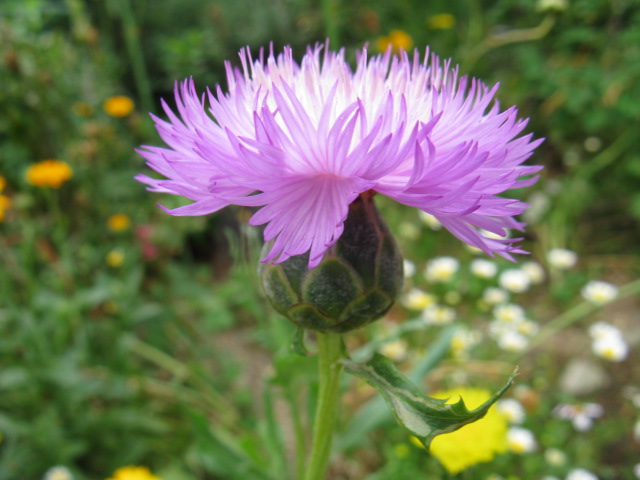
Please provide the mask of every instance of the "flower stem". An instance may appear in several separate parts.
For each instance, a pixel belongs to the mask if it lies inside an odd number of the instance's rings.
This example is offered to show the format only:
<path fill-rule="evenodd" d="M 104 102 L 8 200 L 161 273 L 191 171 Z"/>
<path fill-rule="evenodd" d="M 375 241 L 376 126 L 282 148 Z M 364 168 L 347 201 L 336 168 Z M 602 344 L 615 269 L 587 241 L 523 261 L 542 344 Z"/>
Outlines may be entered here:
<path fill-rule="evenodd" d="M 311 455 L 305 480 L 324 480 L 328 464 L 336 421 L 339 403 L 340 383 L 340 376 L 342 369 L 342 365 L 339 361 L 343 356 L 342 338 L 339 334 L 331 333 L 318 333 L 319 388 L 318 401 L 314 423 Z"/>

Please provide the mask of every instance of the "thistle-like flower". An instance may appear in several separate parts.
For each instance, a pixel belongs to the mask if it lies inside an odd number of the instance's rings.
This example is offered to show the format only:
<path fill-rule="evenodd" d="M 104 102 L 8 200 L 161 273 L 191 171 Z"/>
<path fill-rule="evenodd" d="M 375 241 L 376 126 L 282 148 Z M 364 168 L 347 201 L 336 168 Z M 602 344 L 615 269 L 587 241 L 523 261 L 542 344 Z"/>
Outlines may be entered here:
<path fill-rule="evenodd" d="M 351 202 L 369 189 L 431 214 L 457 238 L 493 256 L 494 252 L 506 258 L 523 251 L 515 244 L 521 239 L 507 237 L 507 229 L 523 230 L 524 224 L 514 219 L 528 206 L 521 201 L 497 196 L 507 190 L 534 184 L 539 167 L 522 165 L 542 140 L 532 141 L 532 135 L 519 136 L 528 122 L 518 118 L 515 106 L 503 111 L 494 99 L 498 86 L 490 88 L 478 80 L 458 75 L 458 69 L 427 51 L 422 61 L 418 53 L 394 55 L 390 52 L 370 58 L 365 47 L 358 56 L 355 70 L 346 62 L 344 49 L 334 53 L 325 46 L 309 48 L 299 64 L 294 60 L 291 48 L 254 59 L 247 47 L 240 52 L 241 70 L 227 64 L 227 93 L 219 86 L 203 95 L 198 94 L 192 79 L 175 86 L 177 114 L 163 102 L 168 121 L 154 117 L 159 134 L 168 148 L 145 146 L 138 151 L 165 180 L 141 175 L 136 177 L 153 191 L 184 196 L 195 203 L 167 211 L 174 215 L 206 215 L 232 204 L 261 208 L 249 219 L 252 225 L 265 225 L 264 238 L 272 244 L 263 261 L 275 263 L 309 252 L 308 267 L 318 266 L 326 250 L 340 238 Z M 491 232 L 504 238 L 489 238 Z"/>

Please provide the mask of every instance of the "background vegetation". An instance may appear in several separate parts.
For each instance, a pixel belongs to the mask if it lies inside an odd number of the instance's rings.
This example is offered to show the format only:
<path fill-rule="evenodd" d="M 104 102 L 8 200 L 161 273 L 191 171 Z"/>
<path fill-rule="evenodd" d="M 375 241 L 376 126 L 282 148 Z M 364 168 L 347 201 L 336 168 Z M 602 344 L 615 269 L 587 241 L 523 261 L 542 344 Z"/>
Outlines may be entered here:
<path fill-rule="evenodd" d="M 603 479 L 632 479 L 640 442 L 640 399 L 638 288 L 640 216 L 640 2 L 633 0 L 382 1 L 240 0 L 3 0 L 0 8 L 0 174 L 5 180 L 0 226 L 0 480 L 40 479 L 54 465 L 66 465 L 77 479 L 104 479 L 126 464 L 146 465 L 164 480 L 221 479 L 285 479 L 291 472 L 293 452 L 304 443 L 313 384 L 314 360 L 290 353 L 292 329 L 270 310 L 259 290 L 254 269 L 260 248 L 258 232 L 246 227 L 247 210 L 230 210 L 205 218 L 168 217 L 154 205 L 158 200 L 132 178 L 147 167 L 133 149 L 142 144 L 159 144 L 148 112 L 160 113 L 159 97 L 171 102 L 173 82 L 192 75 L 200 89 L 223 81 L 223 60 L 235 60 L 241 46 L 292 45 L 299 55 L 307 45 L 331 37 L 332 46 L 345 45 L 350 56 L 367 41 L 372 49 L 398 38 L 460 64 L 461 71 L 501 85 L 498 97 L 504 106 L 516 104 L 536 136 L 547 138 L 533 160 L 546 166 L 541 182 L 521 195 L 529 201 L 527 248 L 547 272 L 544 282 L 512 297 L 541 328 L 524 349 L 502 348 L 487 332 L 492 310 L 480 301 L 484 289 L 498 282 L 470 275 L 468 265 L 475 256 L 445 232 L 433 230 L 412 210 L 381 200 L 380 204 L 405 253 L 418 269 L 406 288 L 419 287 L 456 311 L 456 321 L 445 327 L 423 325 L 416 310 L 400 305 L 374 327 L 348 336 L 351 348 L 363 354 L 399 337 L 404 343 L 398 361 L 402 369 L 425 374 L 424 389 L 438 390 L 462 383 L 496 389 L 517 362 L 520 366 L 519 386 L 512 393 L 528 411 L 524 426 L 534 433 L 537 445 L 530 453 L 508 452 L 459 474 L 459 478 L 540 478 L 546 474 L 564 477 L 572 468 L 587 468 Z M 345 380 L 346 398 L 339 443 L 344 449 L 331 474 L 334 479 L 454 478 L 389 421 L 361 383 Z M 587 326 L 603 319 L 618 326 L 631 350 L 622 362 L 610 362 L 592 353 Z M 45 159 L 61 159 L 72 167 L 73 177 L 56 189 L 33 186 L 26 179 L 27 168 Z M 576 431 L 571 422 L 553 413 L 559 404 L 581 405 L 597 401 L 605 410 L 588 431 Z M 596 278 L 622 287 L 618 300 L 601 309 L 589 306 L 580 296 L 581 287 Z M 460 271 L 449 282 L 429 284 L 422 271 L 428 260 L 447 254 L 461 261 Z M 546 253 L 561 246 L 578 253 L 578 265 L 566 271 L 549 266 Z M 460 354 L 448 347 L 456 325 L 483 338 Z M 134 100 L 133 110 L 119 117 L 104 103 L 117 95 Z M 565 458 L 550 460 L 549 449 L 559 450 Z M 500 271 L 514 267 L 496 260 Z"/>

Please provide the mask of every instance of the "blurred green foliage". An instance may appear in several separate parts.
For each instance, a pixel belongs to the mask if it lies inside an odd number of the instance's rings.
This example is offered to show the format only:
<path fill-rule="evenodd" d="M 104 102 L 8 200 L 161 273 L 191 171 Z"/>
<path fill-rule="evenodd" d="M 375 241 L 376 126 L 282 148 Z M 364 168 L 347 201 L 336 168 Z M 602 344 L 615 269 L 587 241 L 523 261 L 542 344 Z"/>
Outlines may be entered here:
<path fill-rule="evenodd" d="M 580 271 L 551 279 L 538 294 L 525 298 L 539 318 L 549 318 L 572 303 L 588 276 L 611 274 L 622 282 L 637 275 L 640 214 L 640 3 L 636 0 L 573 0 L 560 9 L 540 10 L 541 1 L 517 0 L 416 1 L 206 0 L 3 0 L 0 6 L 0 168 L 12 204 L 0 226 L 0 480 L 38 480 L 51 465 L 68 465 L 79 479 L 107 478 L 122 464 L 147 464 L 165 479 L 288 479 L 292 443 L 304 441 L 307 425 L 278 426 L 285 404 L 306 419 L 312 410 L 314 361 L 290 356 L 291 326 L 271 312 L 260 294 L 254 269 L 259 250 L 257 232 L 244 227 L 248 211 L 236 210 L 205 218 L 166 217 L 133 177 L 145 168 L 134 147 L 159 143 L 147 111 L 161 114 L 159 98 L 170 100 L 174 81 L 193 76 L 199 89 L 224 82 L 224 60 L 237 64 L 237 51 L 245 45 L 278 49 L 289 43 L 300 56 L 306 45 L 331 39 L 332 47 L 345 46 L 350 56 L 367 41 L 374 52 L 379 39 L 397 28 L 407 33 L 420 51 L 430 44 L 432 51 L 461 65 L 461 73 L 480 77 L 489 84 L 501 81 L 500 100 L 532 118 L 527 130 L 547 139 L 533 160 L 546 166 L 542 181 L 528 193 L 531 247 L 540 259 L 550 247 L 571 247 L 586 259 Z M 525 378 L 544 398 L 527 421 L 545 447 L 566 448 L 573 461 L 597 470 L 602 479 L 630 478 L 633 441 L 626 422 L 612 416 L 587 440 L 550 414 L 556 402 L 573 400 L 554 394 L 558 358 L 545 352 L 524 358 Z M 396 449 L 407 438 L 383 421 L 358 445 L 340 459 L 345 478 L 416 478 L 427 470 L 442 473 L 436 461 L 413 447 Z M 415 212 L 381 201 L 394 232 L 412 223 L 420 236 L 400 236 L 401 247 L 419 264 L 436 255 L 451 253 L 466 260 L 472 258 L 444 234 L 416 226 Z M 75 176 L 58 190 L 37 189 L 25 182 L 26 167 L 49 157 L 70 163 Z M 540 453 L 527 458 L 509 454 L 463 478 L 479 478 L 497 472 L 535 479 L 548 469 Z M 137 108 L 122 119 L 108 115 L 102 105 L 114 95 L 131 96 Z M 477 352 L 480 369 L 492 371 L 491 359 L 513 360 L 491 344 Z M 486 315 L 476 307 L 479 291 L 470 283 L 462 310 L 469 319 Z M 602 393 L 609 407 L 628 419 L 637 414 L 619 396 Z M 638 370 L 631 367 L 610 372 L 615 385 L 638 382 Z M 132 228 L 119 232 L 107 228 L 109 217 L 120 212 L 132 220 Z M 387 332 L 380 326 L 352 338 L 358 347 Z M 433 330 L 411 338 L 417 350 L 433 341 Z M 107 262 L 114 250 L 124 256 L 121 265 Z M 178 205 L 179 199 L 162 199 L 163 204 Z M 367 401 L 359 396 L 350 411 Z M 552 473 L 562 476 L 568 468 L 555 468 Z"/>

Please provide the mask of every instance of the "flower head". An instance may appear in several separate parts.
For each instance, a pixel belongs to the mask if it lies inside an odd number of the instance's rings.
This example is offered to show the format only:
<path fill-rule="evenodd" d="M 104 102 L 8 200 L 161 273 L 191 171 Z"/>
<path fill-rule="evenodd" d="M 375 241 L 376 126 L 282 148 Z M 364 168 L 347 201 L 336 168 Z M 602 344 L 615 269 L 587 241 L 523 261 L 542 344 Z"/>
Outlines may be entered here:
<path fill-rule="evenodd" d="M 5 216 L 5 211 L 11 207 L 11 199 L 8 197 L 0 194 L 0 222 L 4 220 Z"/>
<path fill-rule="evenodd" d="M 49 159 L 37 163 L 29 167 L 26 172 L 26 178 L 28 183 L 34 186 L 39 187 L 60 188 L 63 183 L 70 179 L 73 175 L 73 171 L 69 164 L 63 161 L 53 159 Z"/>
<path fill-rule="evenodd" d="M 438 257 L 429 261 L 425 269 L 425 276 L 429 282 L 447 282 L 451 280 L 459 268 L 459 261 L 452 257 Z"/>
<path fill-rule="evenodd" d="M 407 51 L 413 46 L 413 41 L 411 36 L 405 31 L 396 29 L 391 31 L 388 36 L 380 37 L 377 41 L 378 50 L 384 52 L 390 49 L 394 52 Z"/>
<path fill-rule="evenodd" d="M 596 475 L 585 469 L 580 468 L 576 468 L 571 470 L 566 476 L 565 480 L 598 480 L 598 477 Z"/>
<path fill-rule="evenodd" d="M 555 407 L 553 412 L 558 418 L 571 420 L 573 425 L 576 430 L 582 432 L 590 430 L 593 424 L 593 420 L 600 417 L 604 414 L 604 409 L 600 404 L 589 402 L 590 403 L 578 404 L 560 404 Z"/>
<path fill-rule="evenodd" d="M 514 452 L 519 454 L 530 453 L 534 451 L 537 447 L 537 443 L 533 434 L 530 430 L 519 427 L 511 427 L 508 432 L 508 444 L 510 449 Z"/>
<path fill-rule="evenodd" d="M 493 278 L 496 274 L 498 270 L 497 265 L 493 262 L 489 260 L 483 259 L 474 259 L 470 264 L 470 269 L 473 275 L 480 278 L 486 279 Z"/>
<path fill-rule="evenodd" d="M 515 107 L 502 111 L 494 98 L 498 86 L 490 88 L 478 80 L 458 75 L 458 70 L 434 55 L 383 54 L 370 58 L 365 47 L 360 53 L 355 70 L 346 62 L 344 50 L 333 52 L 322 46 L 308 49 L 300 63 L 295 62 L 290 48 L 253 59 L 248 48 L 240 52 L 242 70 L 227 65 L 227 93 L 219 86 L 203 95 L 198 94 L 192 79 L 175 86 L 177 114 L 164 104 L 167 121 L 154 117 L 157 130 L 168 147 L 143 146 L 139 152 L 165 180 L 141 175 L 136 177 L 153 191 L 183 196 L 195 202 L 169 211 L 173 215 L 205 215 L 234 204 L 261 208 L 250 218 L 250 225 L 265 225 L 264 238 L 273 242 L 263 261 L 275 263 L 309 252 L 309 268 L 318 265 L 327 249 L 337 241 L 343 231 L 349 204 L 365 191 L 374 191 L 433 215 L 456 237 L 490 255 L 497 254 L 512 259 L 511 253 L 522 253 L 515 238 L 507 238 L 507 229 L 523 230 L 524 224 L 514 219 L 528 207 L 521 201 L 497 196 L 508 190 L 533 184 L 537 178 L 521 178 L 536 173 L 542 167 L 522 165 L 542 140 L 532 141 L 531 135 L 519 136 L 528 122 L 518 119 Z M 500 235 L 499 239 L 489 238 L 484 231 Z"/>
<path fill-rule="evenodd" d="M 107 223 L 109 230 L 116 232 L 120 232 L 128 230 L 131 224 L 131 219 L 125 214 L 120 213 L 112 215 L 108 218 Z"/>
<path fill-rule="evenodd" d="M 43 480 L 73 480 L 74 477 L 71 471 L 67 467 L 63 466 L 55 466 L 48 469 L 43 476 Z"/>
<path fill-rule="evenodd" d="M 104 102 L 103 107 L 104 111 L 109 115 L 118 118 L 124 117 L 130 115 L 134 109 L 135 106 L 133 101 L 129 97 L 123 96 L 114 96 L 109 98 Z"/>
<path fill-rule="evenodd" d="M 569 269 L 575 266 L 578 260 L 577 254 L 573 251 L 568 249 L 560 248 L 556 248 L 550 250 L 547 254 L 547 259 L 551 267 L 558 269 L 563 270 Z"/>
<path fill-rule="evenodd" d="M 586 300 L 596 305 L 603 305 L 609 303 L 617 297 L 618 293 L 618 287 L 607 282 L 601 281 L 591 281 L 582 288 L 581 293 Z"/>
<path fill-rule="evenodd" d="M 514 293 L 521 293 L 527 291 L 531 284 L 531 280 L 525 271 L 518 269 L 507 269 L 500 274 L 499 279 L 499 283 L 502 288 Z"/>
<path fill-rule="evenodd" d="M 524 408 L 521 403 L 517 400 L 512 398 L 506 398 L 498 401 L 496 405 L 500 413 L 505 416 L 509 423 L 514 424 L 522 424 L 524 421 L 526 416 L 526 412 Z"/>
<path fill-rule="evenodd" d="M 160 477 L 152 474 L 150 470 L 146 467 L 142 466 L 126 466 L 120 468 L 114 472 L 113 476 L 107 480 L 161 480 Z"/>

